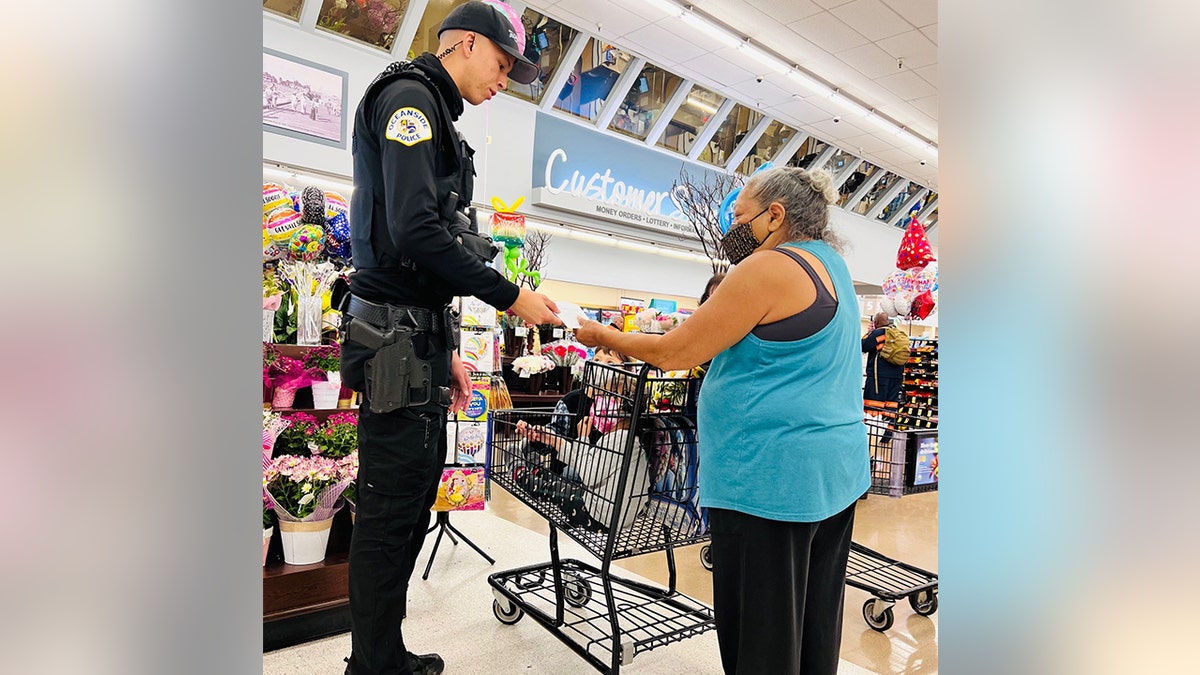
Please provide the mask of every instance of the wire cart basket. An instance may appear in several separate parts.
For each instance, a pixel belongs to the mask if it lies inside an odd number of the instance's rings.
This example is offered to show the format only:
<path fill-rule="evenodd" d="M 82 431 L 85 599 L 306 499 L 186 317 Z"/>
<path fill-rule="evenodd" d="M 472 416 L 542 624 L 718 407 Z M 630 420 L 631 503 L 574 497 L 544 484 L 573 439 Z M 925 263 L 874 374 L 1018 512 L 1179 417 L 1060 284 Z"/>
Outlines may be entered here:
<path fill-rule="evenodd" d="M 616 674 L 639 653 L 694 636 L 714 628 L 712 608 L 676 591 L 675 548 L 709 540 L 707 520 L 696 499 L 697 448 L 695 430 L 695 380 L 654 376 L 650 366 L 617 366 L 587 362 L 582 379 L 583 402 L 577 415 L 564 415 L 545 410 L 502 410 L 494 412 L 490 474 L 493 481 L 549 522 L 550 562 L 493 573 L 488 580 L 495 596 L 493 611 L 500 622 L 513 625 L 528 615 L 601 672 Z M 619 577 L 610 571 L 614 560 L 665 550 L 670 581 L 665 588 Z M 559 557 L 558 541 L 560 531 L 600 560 L 599 565 Z"/>
<path fill-rule="evenodd" d="M 868 493 L 897 498 L 906 495 L 937 490 L 937 420 L 919 409 L 902 407 L 898 408 L 867 408 L 865 417 L 871 457 L 871 483 Z M 937 611 L 938 578 L 936 574 L 890 558 L 852 541 L 847 571 L 846 585 L 869 592 L 873 597 L 864 603 L 862 613 L 868 627 L 881 632 L 888 630 L 894 623 L 893 605 L 906 597 L 914 612 L 927 617 Z"/>

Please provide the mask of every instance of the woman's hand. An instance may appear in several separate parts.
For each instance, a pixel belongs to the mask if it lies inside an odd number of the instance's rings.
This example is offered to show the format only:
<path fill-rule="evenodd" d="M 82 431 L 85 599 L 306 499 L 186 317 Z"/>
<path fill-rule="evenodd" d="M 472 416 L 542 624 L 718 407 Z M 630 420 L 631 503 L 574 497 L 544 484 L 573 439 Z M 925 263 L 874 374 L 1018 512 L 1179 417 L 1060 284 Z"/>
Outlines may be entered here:
<path fill-rule="evenodd" d="M 456 413 L 465 408 L 471 399 L 472 391 L 471 380 L 456 349 L 452 354 L 451 367 L 450 371 L 452 403 L 450 409 L 450 413 Z"/>
<path fill-rule="evenodd" d="M 600 339 L 604 331 L 611 329 L 599 323 L 580 317 L 580 328 L 575 331 L 576 340 L 588 347 L 596 347 L 601 345 Z"/>

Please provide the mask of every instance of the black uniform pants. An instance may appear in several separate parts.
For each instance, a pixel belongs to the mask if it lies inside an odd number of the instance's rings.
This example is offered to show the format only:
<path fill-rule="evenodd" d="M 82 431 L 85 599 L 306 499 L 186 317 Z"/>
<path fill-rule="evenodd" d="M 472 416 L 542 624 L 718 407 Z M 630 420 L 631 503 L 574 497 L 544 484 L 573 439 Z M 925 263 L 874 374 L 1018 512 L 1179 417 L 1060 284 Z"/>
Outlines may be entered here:
<path fill-rule="evenodd" d="M 838 670 L 846 571 L 855 507 L 852 503 L 847 509 L 823 521 L 808 523 L 774 521 L 726 509 L 709 508 L 712 540 L 714 611 L 720 653 L 725 675 L 834 675 Z"/>
<path fill-rule="evenodd" d="M 352 624 L 352 650 L 348 672 L 354 675 L 412 675 L 400 624 L 406 610 L 408 586 L 429 525 L 446 452 L 446 409 L 436 406 L 400 409 L 389 413 L 372 413 L 369 400 L 364 392 L 359 411 L 358 438 L 359 465 L 356 519 L 350 546 L 349 589 Z M 432 356 L 434 384 L 443 386 L 448 381 L 449 351 Z M 364 348 L 349 341 L 343 345 L 343 365 L 350 363 L 359 367 L 364 360 Z M 361 371 L 352 373 L 361 381 Z"/>

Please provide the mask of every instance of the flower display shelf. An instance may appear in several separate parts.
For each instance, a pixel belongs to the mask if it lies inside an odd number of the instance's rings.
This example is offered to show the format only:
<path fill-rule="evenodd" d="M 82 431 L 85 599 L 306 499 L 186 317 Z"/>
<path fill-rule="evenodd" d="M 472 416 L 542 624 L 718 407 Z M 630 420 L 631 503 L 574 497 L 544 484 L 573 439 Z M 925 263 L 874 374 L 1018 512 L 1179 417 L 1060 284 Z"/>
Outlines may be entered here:
<path fill-rule="evenodd" d="M 349 508 L 343 508 L 335 516 L 324 561 L 309 565 L 290 565 L 283 562 L 282 545 L 277 531 L 268 548 L 267 562 L 263 570 L 263 630 L 264 652 L 348 631 L 350 627 L 348 584 L 349 545 L 352 528 Z"/>

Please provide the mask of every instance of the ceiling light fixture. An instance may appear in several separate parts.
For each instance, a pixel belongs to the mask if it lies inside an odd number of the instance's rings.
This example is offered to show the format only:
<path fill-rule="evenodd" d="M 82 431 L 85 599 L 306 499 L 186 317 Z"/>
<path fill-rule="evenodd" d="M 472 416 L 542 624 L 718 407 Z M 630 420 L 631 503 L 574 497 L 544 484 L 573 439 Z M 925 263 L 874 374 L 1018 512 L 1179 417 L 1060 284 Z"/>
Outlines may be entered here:
<path fill-rule="evenodd" d="M 741 44 L 740 49 L 756 61 L 778 74 L 790 73 L 792 67 L 780 59 L 768 53 L 752 44 L 747 40 Z"/>
<path fill-rule="evenodd" d="M 651 5 L 670 15 L 677 16 L 682 16 L 687 10 L 683 7 L 669 0 L 644 0 L 645 4 Z"/>
<path fill-rule="evenodd" d="M 724 46 L 737 49 L 742 43 L 742 39 L 690 11 L 688 11 L 680 17 L 686 23 L 719 42 Z"/>

